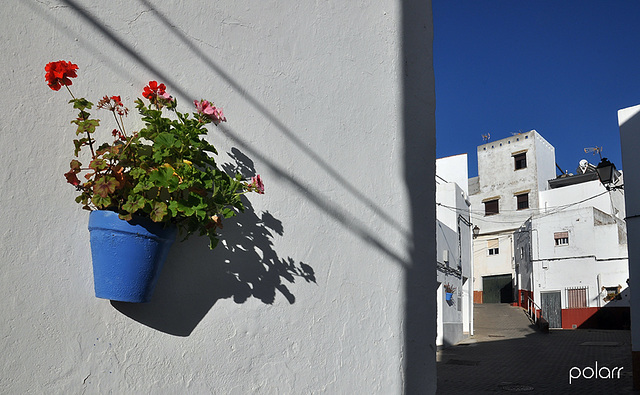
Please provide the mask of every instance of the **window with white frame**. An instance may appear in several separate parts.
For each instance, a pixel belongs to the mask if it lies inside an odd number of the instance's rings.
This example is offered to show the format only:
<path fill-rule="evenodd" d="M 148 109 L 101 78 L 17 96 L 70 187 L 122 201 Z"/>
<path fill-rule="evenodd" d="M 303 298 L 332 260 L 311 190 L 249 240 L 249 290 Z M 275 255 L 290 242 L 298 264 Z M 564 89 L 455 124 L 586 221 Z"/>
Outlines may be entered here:
<path fill-rule="evenodd" d="M 555 244 L 556 246 L 560 246 L 569 245 L 569 236 L 568 232 L 564 231 L 566 232 L 555 232 L 554 235 Z"/>
<path fill-rule="evenodd" d="M 491 239 L 487 241 L 488 255 L 498 255 L 499 253 L 499 239 L 495 238 L 497 239 Z"/>
<path fill-rule="evenodd" d="M 587 299 L 587 287 L 576 287 L 574 288 L 567 288 L 567 308 L 588 308 Z"/>

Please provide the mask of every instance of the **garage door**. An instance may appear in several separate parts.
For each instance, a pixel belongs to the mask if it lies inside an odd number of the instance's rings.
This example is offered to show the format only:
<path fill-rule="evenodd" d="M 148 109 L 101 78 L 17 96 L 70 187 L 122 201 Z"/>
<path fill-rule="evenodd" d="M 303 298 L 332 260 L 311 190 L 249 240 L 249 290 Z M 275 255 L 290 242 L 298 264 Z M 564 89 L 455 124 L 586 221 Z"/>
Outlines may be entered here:
<path fill-rule="evenodd" d="M 484 276 L 483 279 L 483 303 L 513 303 L 513 286 L 511 274 L 504 274 L 506 275 Z"/>

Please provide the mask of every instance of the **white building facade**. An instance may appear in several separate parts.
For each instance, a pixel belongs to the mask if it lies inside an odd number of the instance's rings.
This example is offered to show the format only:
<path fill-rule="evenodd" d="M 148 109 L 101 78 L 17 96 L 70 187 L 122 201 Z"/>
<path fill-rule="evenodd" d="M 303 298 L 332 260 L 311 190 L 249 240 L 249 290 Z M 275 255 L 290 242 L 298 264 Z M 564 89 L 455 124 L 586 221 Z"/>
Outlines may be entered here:
<path fill-rule="evenodd" d="M 606 189 L 599 181 L 594 166 L 583 160 L 574 174 L 565 173 L 556 177 L 555 149 L 534 130 L 478 146 L 478 177 L 469 180 L 472 220 L 477 236 L 474 240 L 474 303 L 514 303 L 524 307 L 534 302 L 552 328 L 575 328 L 580 327 L 619 328 L 629 326 L 628 291 L 627 287 L 628 271 L 624 195 L 622 188 Z M 621 176 L 615 186 L 623 183 Z"/>
<path fill-rule="evenodd" d="M 587 206 L 543 213 L 529 220 L 514 234 L 516 273 L 521 285 L 520 294 L 531 296 L 552 328 L 619 328 L 628 327 L 629 292 L 627 288 L 628 272 L 626 229 L 624 221 L 593 206 Z M 605 306 L 606 310 L 600 311 Z"/>
<path fill-rule="evenodd" d="M 437 274 L 438 287 L 437 296 L 437 329 L 436 346 L 443 347 L 453 345 L 473 334 L 473 271 L 472 234 L 470 218 L 470 204 L 467 193 L 467 155 L 463 154 L 436 160 L 436 194 Z"/>
<path fill-rule="evenodd" d="M 483 144 L 477 148 L 478 166 L 478 176 L 469 180 L 469 196 L 474 225 L 478 234 L 474 241 L 474 299 L 475 303 L 514 302 L 518 297 L 513 290 L 518 288 L 513 251 L 513 233 L 530 217 L 540 209 L 539 192 L 548 189 L 547 180 L 555 178 L 555 148 L 534 130 L 500 140 Z"/>

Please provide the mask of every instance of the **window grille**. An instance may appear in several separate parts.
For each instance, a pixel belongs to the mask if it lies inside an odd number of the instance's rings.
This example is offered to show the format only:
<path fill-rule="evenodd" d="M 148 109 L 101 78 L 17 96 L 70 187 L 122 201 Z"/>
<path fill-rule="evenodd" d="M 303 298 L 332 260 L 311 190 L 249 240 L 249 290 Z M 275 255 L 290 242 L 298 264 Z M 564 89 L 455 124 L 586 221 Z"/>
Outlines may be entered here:
<path fill-rule="evenodd" d="M 567 288 L 567 308 L 588 308 L 587 297 L 587 293 L 588 287 L 573 287 L 571 288 Z"/>

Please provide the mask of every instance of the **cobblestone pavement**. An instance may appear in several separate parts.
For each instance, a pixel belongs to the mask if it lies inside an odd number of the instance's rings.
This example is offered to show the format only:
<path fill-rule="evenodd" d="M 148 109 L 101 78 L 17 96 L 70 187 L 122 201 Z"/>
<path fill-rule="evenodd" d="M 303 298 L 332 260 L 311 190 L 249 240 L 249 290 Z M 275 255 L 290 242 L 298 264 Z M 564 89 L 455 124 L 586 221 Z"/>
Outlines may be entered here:
<path fill-rule="evenodd" d="M 438 394 L 479 394 L 502 393 L 562 394 L 640 394 L 632 389 L 631 362 L 631 336 L 629 330 L 592 330 L 588 329 L 566 330 L 552 330 L 548 333 L 541 333 L 534 328 L 523 309 L 505 304 L 481 304 L 474 307 L 475 332 L 473 336 L 451 347 L 437 351 Z M 570 384 L 570 372 L 573 377 Z"/>

